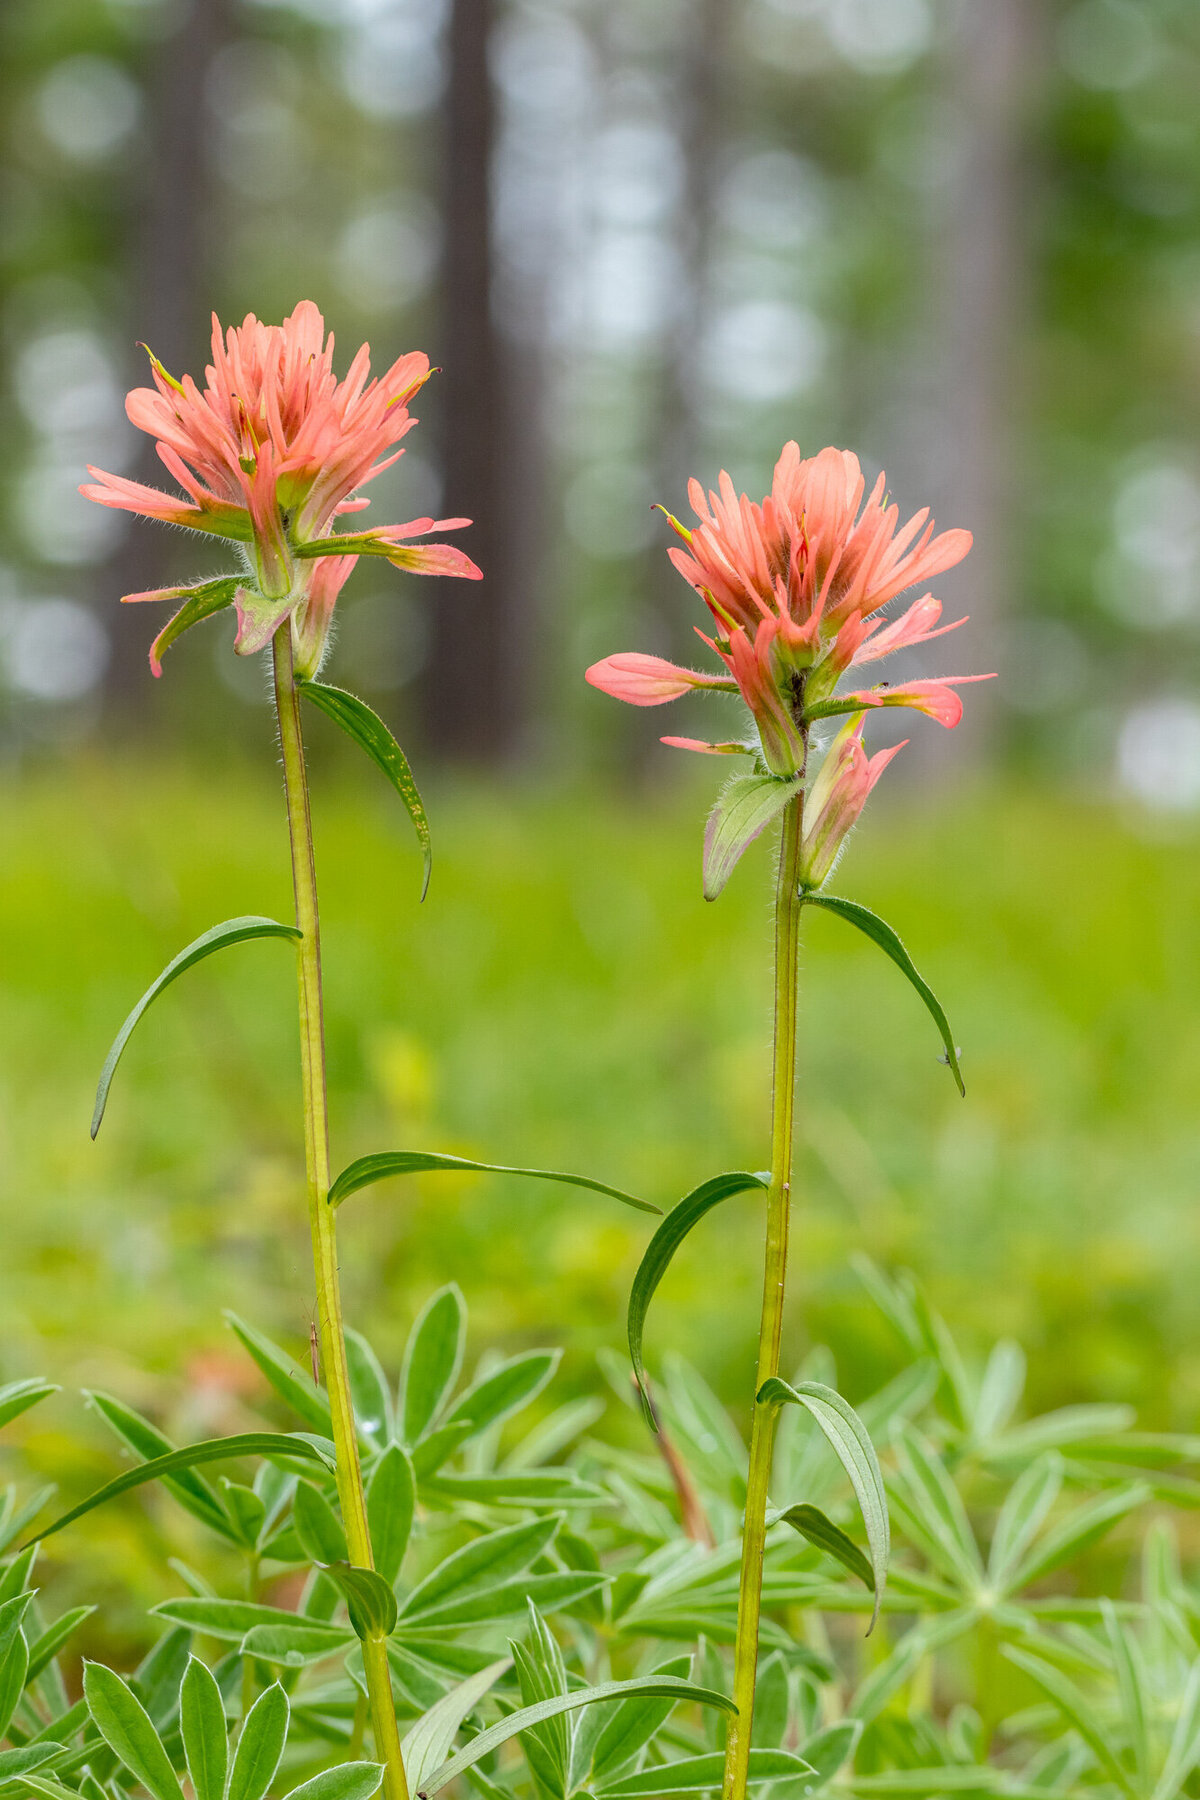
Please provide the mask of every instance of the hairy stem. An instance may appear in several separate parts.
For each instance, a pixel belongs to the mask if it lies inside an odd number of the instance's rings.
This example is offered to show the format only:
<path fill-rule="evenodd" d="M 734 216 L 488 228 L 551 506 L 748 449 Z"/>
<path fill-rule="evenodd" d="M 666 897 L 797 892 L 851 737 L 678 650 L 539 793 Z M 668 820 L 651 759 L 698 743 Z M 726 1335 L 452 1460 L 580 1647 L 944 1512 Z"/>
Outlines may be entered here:
<path fill-rule="evenodd" d="M 768 1192 L 764 1283 L 755 1390 L 756 1395 L 766 1380 L 778 1374 L 787 1263 L 794 1113 L 798 944 L 800 912 L 799 871 L 803 815 L 802 793 L 790 802 L 783 816 L 775 911 L 775 976 L 771 1180 Z M 753 1406 L 736 1635 L 733 1698 L 739 1710 L 727 1727 L 723 1800 L 745 1800 L 747 1785 L 759 1638 L 766 1513 L 777 1409 L 757 1405 Z"/>
<path fill-rule="evenodd" d="M 345 1346 L 336 1240 L 336 1213 L 328 1202 L 330 1168 L 319 919 L 309 797 L 289 617 L 278 629 L 273 640 L 274 688 L 283 762 L 297 923 L 303 934 L 298 947 L 299 1011 L 307 1181 L 321 1352 L 330 1406 L 337 1467 L 337 1487 L 350 1559 L 355 1566 L 373 1568 L 373 1561 Z M 362 1645 L 376 1753 L 385 1766 L 383 1789 L 386 1800 L 409 1800 L 384 1642 L 367 1639 Z"/>

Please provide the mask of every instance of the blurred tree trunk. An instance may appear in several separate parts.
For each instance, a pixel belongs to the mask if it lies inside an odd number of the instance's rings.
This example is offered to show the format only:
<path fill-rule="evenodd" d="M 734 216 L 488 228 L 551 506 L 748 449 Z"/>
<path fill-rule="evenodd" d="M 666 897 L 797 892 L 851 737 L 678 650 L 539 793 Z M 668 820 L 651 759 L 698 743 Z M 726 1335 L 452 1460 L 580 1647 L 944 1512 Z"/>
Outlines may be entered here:
<path fill-rule="evenodd" d="M 1011 556 L 1017 461 L 1015 443 L 1021 400 L 1020 344 L 1028 297 L 1027 173 L 1024 158 L 1029 101 L 1038 77 L 1040 37 L 1029 0 L 969 0 L 961 10 L 948 69 L 948 88 L 960 117 L 956 183 L 944 246 L 941 284 L 945 309 L 941 320 L 946 476 L 938 523 L 971 528 L 976 542 L 961 575 L 941 584 L 966 599 L 971 616 L 971 667 L 992 668 L 999 628 L 1010 608 L 1017 561 Z M 954 749 L 980 751 L 988 739 L 992 694 L 987 686 L 973 693 Z"/>
<path fill-rule="evenodd" d="M 131 200 L 130 281 L 127 312 L 131 340 L 145 341 L 173 373 L 200 367 L 206 335 L 207 216 L 210 190 L 206 144 L 205 78 L 217 52 L 234 35 L 228 0 L 191 0 L 174 30 L 156 44 L 146 80 L 147 150 Z M 131 719 L 144 712 L 149 696 L 147 613 L 115 604 L 121 595 L 164 585 L 170 580 L 170 543 L 164 529 L 132 521 L 113 555 L 97 573 L 96 584 L 112 646 L 104 699 L 110 712 Z M 134 479 L 161 487 L 166 475 L 149 438 L 140 438 L 137 464 L 130 471 Z M 163 622 L 155 608 L 154 630 Z"/>
<path fill-rule="evenodd" d="M 487 60 L 496 10 L 494 0 L 453 0 L 448 21 L 448 82 L 445 109 L 441 334 L 437 399 L 441 407 L 445 514 L 472 518 L 473 526 L 460 540 L 485 573 L 482 584 L 440 583 L 432 601 L 432 652 L 423 687 L 426 733 L 433 747 L 452 759 L 487 762 L 513 754 L 523 722 L 525 696 L 521 681 L 524 618 L 513 553 L 529 503 L 509 399 L 511 377 L 505 344 L 495 318 L 492 171 L 498 113 Z"/>

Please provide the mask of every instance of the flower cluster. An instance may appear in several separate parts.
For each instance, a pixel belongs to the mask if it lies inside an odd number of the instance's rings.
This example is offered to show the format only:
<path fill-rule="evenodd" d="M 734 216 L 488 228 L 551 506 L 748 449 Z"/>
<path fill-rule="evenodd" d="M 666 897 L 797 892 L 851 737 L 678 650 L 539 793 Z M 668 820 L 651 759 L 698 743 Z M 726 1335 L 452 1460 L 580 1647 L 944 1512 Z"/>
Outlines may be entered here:
<path fill-rule="evenodd" d="M 786 446 L 775 468 L 771 492 L 760 505 L 737 493 L 728 474 L 721 472 L 718 492 L 705 493 L 694 479 L 688 493 L 699 523 L 690 529 L 666 514 L 686 548 L 672 548 L 671 560 L 708 606 L 716 634 L 696 631 L 725 667 L 724 675 L 697 672 L 639 652 L 611 655 L 586 671 L 590 684 L 639 707 L 662 704 L 696 688 L 740 692 L 754 719 L 762 760 L 771 774 L 796 781 L 806 775 L 810 727 L 834 715 L 853 715 L 833 743 L 809 794 L 805 835 L 804 883 L 819 886 L 893 749 L 868 759 L 860 743 L 865 710 L 885 706 L 909 706 L 953 728 L 963 713 L 956 686 L 988 677 L 959 676 L 837 691 L 846 672 L 930 640 L 966 621 L 940 626 L 941 602 L 926 593 L 888 623 L 881 610 L 900 594 L 959 563 L 971 548 L 971 534 L 961 529 L 936 533 L 926 508 L 901 525 L 898 508 L 889 502 L 882 473 L 868 496 L 857 456 L 831 447 L 803 460 L 794 441 Z M 713 753 L 744 753 L 747 745 L 665 737 L 666 744 Z"/>
<path fill-rule="evenodd" d="M 378 555 L 411 572 L 479 579 L 480 571 L 466 555 L 448 545 L 408 543 L 432 531 L 462 528 L 469 520 L 424 518 L 352 534 L 334 534 L 334 520 L 370 504 L 356 491 L 404 453 L 395 447 L 415 423 L 407 405 L 431 374 L 428 358 L 418 352 L 400 357 L 381 379 L 369 379 L 369 347 L 361 347 L 342 382 L 333 373 L 334 339 L 315 304 L 304 300 L 281 326 L 265 326 L 252 315 L 224 334 L 214 315 L 212 355 L 203 391 L 189 375 L 177 381 L 151 353 L 154 386 L 131 391 L 126 408 L 132 423 L 155 438 L 159 457 L 188 498 L 184 499 L 92 467 L 93 482 L 80 490 L 92 500 L 239 544 L 245 568 L 236 577 L 124 596 L 127 601 L 185 599 L 185 606 L 155 642 L 150 663 L 158 675 L 162 650 L 195 620 L 232 603 L 240 620 L 235 648 L 245 655 L 262 649 L 290 614 L 299 673 L 314 675 L 323 657 L 335 602 L 359 555 Z"/>

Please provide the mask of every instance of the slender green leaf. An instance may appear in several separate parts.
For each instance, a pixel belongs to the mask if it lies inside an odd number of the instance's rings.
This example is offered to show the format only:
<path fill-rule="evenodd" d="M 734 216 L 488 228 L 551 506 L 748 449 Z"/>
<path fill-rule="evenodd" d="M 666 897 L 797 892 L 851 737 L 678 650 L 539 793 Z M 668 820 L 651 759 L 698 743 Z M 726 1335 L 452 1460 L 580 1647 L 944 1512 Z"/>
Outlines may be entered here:
<path fill-rule="evenodd" d="M 273 1664 L 296 1667 L 323 1660 L 356 1644 L 356 1635 L 351 1628 L 293 1615 L 288 1623 L 259 1624 L 252 1627 L 240 1642 L 242 1656 L 252 1656 Z"/>
<path fill-rule="evenodd" d="M 221 1493 L 234 1527 L 236 1541 L 246 1550 L 258 1549 L 265 1527 L 266 1511 L 264 1502 L 252 1487 L 221 1476 L 219 1482 Z"/>
<path fill-rule="evenodd" d="M 861 1580 L 872 1593 L 875 1583 L 872 1565 L 856 1543 L 815 1506 L 801 1503 L 793 1506 L 775 1516 L 770 1522 L 787 1524 L 816 1547 L 839 1562 Z"/>
<path fill-rule="evenodd" d="M 757 1396 L 760 1404 L 793 1403 L 804 1407 L 814 1418 L 848 1476 L 864 1520 L 874 1575 L 874 1605 L 868 1636 L 877 1621 L 885 1587 L 890 1549 L 890 1529 L 883 1477 L 869 1436 L 856 1413 L 836 1391 L 820 1383 L 804 1382 L 793 1387 L 775 1376 L 765 1383 Z"/>
<path fill-rule="evenodd" d="M 117 1066 L 135 1027 L 152 1002 L 176 979 L 187 970 L 221 948 L 252 939 L 267 937 L 298 939 L 304 934 L 295 926 L 284 925 L 265 917 L 245 916 L 230 920 L 212 928 L 195 940 L 174 958 L 146 991 L 127 1017 L 111 1046 L 100 1077 L 91 1125 L 91 1137 L 95 1139 L 103 1118 L 111 1085 Z"/>
<path fill-rule="evenodd" d="M 799 1753 L 812 1767 L 816 1779 L 806 1792 L 816 1793 L 831 1780 L 854 1753 L 863 1729 L 862 1719 L 844 1720 L 816 1732 L 799 1745 Z"/>
<path fill-rule="evenodd" d="M 546 1386 L 557 1368 L 561 1355 L 558 1350 L 541 1350 L 528 1352 L 508 1360 L 470 1388 L 456 1401 L 446 1419 L 447 1428 L 469 1423 L 474 1434 L 503 1419 L 525 1406 Z"/>
<path fill-rule="evenodd" d="M 180 1723 L 188 1771 L 197 1800 L 223 1800 L 228 1764 L 227 1724 L 220 1689 L 213 1674 L 201 1660 L 191 1656 L 180 1688 Z"/>
<path fill-rule="evenodd" d="M 385 1580 L 393 1584 L 400 1573 L 411 1532 L 415 1503 L 415 1478 L 409 1458 L 399 1444 L 391 1444 L 383 1453 L 371 1474 L 367 1491 L 367 1515 L 375 1566 Z"/>
<path fill-rule="evenodd" d="M 418 1483 L 423 1483 L 440 1469 L 467 1439 L 475 1434 L 475 1428 L 468 1419 L 455 1424 L 440 1426 L 429 1432 L 412 1447 L 411 1462 L 414 1475 Z"/>
<path fill-rule="evenodd" d="M 0 1428 L 43 1399 L 59 1391 L 59 1385 L 35 1378 L 30 1378 L 0 1386 Z"/>
<path fill-rule="evenodd" d="M 801 791 L 801 784 L 794 778 L 762 773 L 735 775 L 725 784 L 709 816 L 704 839 L 703 877 L 704 898 L 711 902 L 719 896 L 743 852 Z"/>
<path fill-rule="evenodd" d="M 0 1784 L 6 1783 L 45 1763 L 62 1752 L 65 1746 L 57 1742 L 41 1741 L 37 1743 L 0 1751 Z"/>
<path fill-rule="evenodd" d="M 236 1642 L 256 1626 L 280 1626 L 295 1623 L 298 1615 L 287 1610 L 255 1602 L 228 1598 L 186 1595 L 162 1602 L 150 1610 L 154 1615 L 193 1632 Z M 337 1628 L 342 1636 L 348 1635 L 342 1628 Z"/>
<path fill-rule="evenodd" d="M 27 1682 L 30 1656 L 28 1644 L 22 1630 L 18 1628 L 13 1631 L 0 1655 L 0 1739 L 6 1733 L 16 1710 Z"/>
<path fill-rule="evenodd" d="M 983 1583 L 983 1563 L 963 1501 L 941 1460 L 928 1441 L 910 1427 L 897 1436 L 900 1465 L 895 1487 L 898 1504 L 907 1501 L 906 1522 L 910 1534 L 916 1538 L 939 1569 L 972 1596 Z"/>
<path fill-rule="evenodd" d="M 311 1429 L 327 1437 L 333 1434 L 328 1398 L 324 1389 L 313 1382 L 306 1358 L 302 1364 L 266 1336 L 231 1312 L 225 1312 L 227 1323 L 276 1392 Z"/>
<path fill-rule="evenodd" d="M 85 1389 L 83 1398 L 101 1415 L 116 1434 L 144 1461 L 172 1453 L 177 1447 L 148 1421 L 118 1400 L 101 1392 Z M 237 1533 L 231 1528 L 229 1518 L 216 1493 L 204 1479 L 190 1469 L 164 1478 L 164 1485 L 186 1509 L 228 1541 L 237 1541 Z"/>
<path fill-rule="evenodd" d="M 1143 1790 L 1148 1783 L 1151 1750 L 1144 1679 L 1138 1665 L 1133 1640 L 1125 1631 L 1110 1600 L 1101 1596 L 1100 1604 L 1105 1630 L 1113 1660 L 1124 1721 L 1127 1729 L 1139 1786 Z"/>
<path fill-rule="evenodd" d="M 434 1293 L 418 1317 L 407 1341 L 400 1383 L 398 1421 L 404 1444 L 411 1445 L 421 1438 L 438 1416 L 445 1399 L 457 1379 L 462 1360 L 466 1327 L 466 1308 L 460 1289 L 453 1283 Z"/>
<path fill-rule="evenodd" d="M 127 1684 L 113 1671 L 98 1663 L 87 1663 L 84 1670 L 84 1694 L 92 1720 L 111 1749 L 142 1785 L 158 1800 L 183 1800 L 182 1791 L 170 1761 L 148 1713 Z"/>
<path fill-rule="evenodd" d="M 428 1800 L 464 1772 L 472 1768 L 493 1750 L 513 1737 L 551 1718 L 584 1706 L 626 1697 L 669 1698 L 715 1707 L 736 1714 L 735 1704 L 724 1695 L 678 1678 L 663 1676 L 652 1676 L 630 1680 L 609 1682 L 561 1695 L 515 1712 L 480 1734 L 423 1782 L 415 1800 Z"/>
<path fill-rule="evenodd" d="M 499 1173 L 550 1181 L 593 1191 L 612 1197 L 640 1211 L 656 1214 L 661 1212 L 660 1208 L 611 1185 L 586 1177 L 570 1173 L 480 1162 L 451 1154 L 421 1151 L 394 1151 L 366 1156 L 349 1165 L 334 1181 L 329 1192 L 329 1204 L 338 1206 L 351 1194 L 368 1185 L 393 1176 L 424 1172 Z"/>
<path fill-rule="evenodd" d="M 494 1586 L 523 1573 L 547 1551 L 561 1526 L 561 1518 L 554 1517 L 506 1527 L 478 1538 L 450 1554 L 412 1590 L 403 1604 L 404 1622 L 416 1622 L 424 1614 L 485 1586 Z"/>
<path fill-rule="evenodd" d="M 348 1561 L 348 1552 L 345 1531 L 329 1503 L 309 1482 L 301 1481 L 297 1486 L 293 1503 L 293 1523 L 301 1545 L 310 1561 L 320 1564 Z"/>
<path fill-rule="evenodd" d="M 239 1739 L 229 1780 L 228 1800 L 262 1800 L 274 1777 L 282 1756 L 287 1736 L 290 1710 L 287 1696 L 280 1684 L 276 1683 L 264 1690 L 247 1715 Z"/>
<path fill-rule="evenodd" d="M 29 1664 L 26 1680 L 31 1683 L 44 1671 L 81 1623 L 97 1610 L 94 1605 L 85 1605 L 69 1610 L 31 1644 L 29 1652 Z"/>
<path fill-rule="evenodd" d="M 344 1560 L 326 1566 L 322 1572 L 339 1590 L 346 1602 L 352 1626 L 360 1639 L 384 1639 L 391 1633 L 397 1621 L 398 1605 L 391 1585 L 376 1571 L 354 1566 Z"/>
<path fill-rule="evenodd" d="M 697 1187 L 669 1211 L 652 1236 L 634 1277 L 630 1295 L 627 1324 L 630 1355 L 647 1421 L 655 1431 L 657 1426 L 647 1389 L 642 1347 L 645 1322 L 649 1304 L 675 1253 L 695 1225 L 721 1201 L 753 1188 L 765 1189 L 770 1178 L 758 1173 L 732 1172 L 714 1177 Z"/>
<path fill-rule="evenodd" d="M 329 1468 L 330 1457 L 306 1435 L 279 1433 L 246 1433 L 186 1446 L 127 1471 L 94 1493 L 79 1505 L 53 1522 L 29 1541 L 34 1544 L 61 1530 L 95 1508 L 134 1488 L 180 1470 L 210 1462 L 239 1459 L 248 1455 L 293 1460 L 315 1461 Z"/>
<path fill-rule="evenodd" d="M 599 1711 L 593 1716 L 603 1721 L 597 1737 L 591 1761 L 592 1779 L 599 1786 L 628 1766 L 664 1724 L 674 1704 L 673 1700 L 634 1698 L 624 1700 L 611 1707 L 607 1719 Z M 653 1673 L 686 1678 L 690 1669 L 691 1657 L 678 1657 L 656 1669 Z"/>
<path fill-rule="evenodd" d="M 4 1523 L 0 1528 L 0 1552 L 6 1551 L 27 1525 L 38 1515 L 57 1492 L 56 1484 L 48 1484 L 34 1491 L 22 1505 L 13 1512 L 4 1514 Z"/>
<path fill-rule="evenodd" d="M 989 1580 L 1002 1592 L 1010 1591 L 1014 1574 L 1029 1545 L 1037 1535 L 1054 1505 L 1062 1486 L 1063 1464 L 1057 1453 L 1052 1452 L 1033 1461 L 1017 1478 L 1001 1506 L 994 1525 L 988 1563 Z"/>
<path fill-rule="evenodd" d="M 491 1475 L 438 1475 L 420 1483 L 422 1498 L 458 1502 L 473 1501 L 492 1506 L 512 1506 L 532 1508 L 572 1504 L 597 1504 L 611 1499 L 605 1490 L 586 1482 L 569 1466 L 557 1469 L 525 1471 L 518 1470 Z"/>
<path fill-rule="evenodd" d="M 1002 1654 L 1034 1680 L 1050 1698 L 1088 1745 L 1103 1769 L 1132 1800 L 1136 1798 L 1136 1788 L 1112 1746 L 1108 1732 L 1098 1716 L 1095 1708 L 1065 1675 L 1042 1658 L 1011 1645 L 1002 1645 Z"/>
<path fill-rule="evenodd" d="M 430 1708 L 409 1730 L 402 1743 L 402 1759 L 411 1793 L 417 1792 L 427 1775 L 431 1775 L 443 1763 L 464 1720 L 472 1712 L 498 1679 L 511 1665 L 511 1658 L 506 1657 L 491 1663 L 455 1686 Z"/>
<path fill-rule="evenodd" d="M 421 896 L 423 902 L 427 892 L 432 868 L 431 835 L 427 817 L 407 757 L 382 719 L 363 701 L 345 690 L 311 681 L 299 683 L 301 692 L 340 727 L 376 764 L 391 783 L 408 812 L 421 846 L 424 868 Z"/>
<path fill-rule="evenodd" d="M 359 1430 L 377 1441 L 387 1442 L 395 1434 L 390 1390 L 382 1367 L 371 1345 L 361 1333 L 349 1328 L 345 1332 L 348 1371 L 354 1408 Z"/>
<path fill-rule="evenodd" d="M 0 1575 L 0 1607 L 21 1596 L 27 1596 L 31 1572 L 38 1555 L 38 1549 L 35 1543 L 26 1546 L 16 1555 Z M 8 1613 L 0 1609 L 0 1620 L 8 1618 Z"/>
<path fill-rule="evenodd" d="M 347 1762 L 323 1772 L 292 1789 L 283 1800 L 368 1800 L 376 1793 L 383 1779 L 383 1766 L 365 1762 Z"/>
<path fill-rule="evenodd" d="M 1095 1498 L 1076 1509 L 1036 1543 L 1020 1567 L 1010 1580 L 1010 1589 L 1014 1592 L 1024 1588 L 1077 1555 L 1108 1532 L 1123 1518 L 1151 1498 L 1151 1490 L 1146 1484 L 1138 1482 L 1124 1486 Z"/>
<path fill-rule="evenodd" d="M 724 1765 L 724 1752 L 712 1751 L 647 1768 L 635 1774 L 626 1775 L 595 1789 L 597 1800 L 639 1800 L 657 1795 L 702 1791 L 720 1787 Z M 800 1757 L 779 1749 L 751 1748 L 748 1760 L 748 1778 L 751 1784 L 779 1781 L 794 1781 L 813 1773 L 809 1764 Z"/>
<path fill-rule="evenodd" d="M 803 904 L 817 906 L 834 914 L 854 925 L 881 948 L 900 969 L 920 996 L 934 1020 L 945 1046 L 947 1060 L 961 1094 L 965 1097 L 965 1089 L 953 1034 L 944 1010 L 930 986 L 918 972 L 901 940 L 891 926 L 862 904 L 848 899 L 820 893 L 805 893 Z"/>
<path fill-rule="evenodd" d="M 1200 1758 L 1200 1661 L 1192 1665 L 1183 1695 L 1179 1703 L 1170 1745 L 1158 1782 L 1150 1800 L 1173 1800 Z"/>
<path fill-rule="evenodd" d="M 526 1574 L 517 1579 L 474 1589 L 422 1611 L 412 1622 L 422 1630 L 447 1629 L 509 1617 L 525 1612 L 530 1601 L 547 1610 L 567 1611 L 603 1588 L 606 1578 L 602 1571 L 556 1571 L 547 1573 Z M 401 1626 L 406 1627 L 409 1621 L 407 1613 L 401 1617 Z"/>
<path fill-rule="evenodd" d="M 977 1442 L 984 1443 L 999 1434 L 1010 1421 L 1024 1390 L 1026 1375 L 1026 1357 L 1020 1345 L 1013 1340 L 1003 1339 L 994 1345 L 985 1368 L 972 1421 L 972 1436 Z"/>

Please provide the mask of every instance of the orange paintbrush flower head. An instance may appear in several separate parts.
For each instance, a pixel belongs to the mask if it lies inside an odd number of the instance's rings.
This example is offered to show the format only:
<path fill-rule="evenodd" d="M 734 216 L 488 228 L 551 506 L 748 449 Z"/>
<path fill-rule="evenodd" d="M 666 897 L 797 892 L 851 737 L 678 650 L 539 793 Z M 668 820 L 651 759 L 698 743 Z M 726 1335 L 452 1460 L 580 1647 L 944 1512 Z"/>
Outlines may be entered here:
<path fill-rule="evenodd" d="M 151 355 L 154 387 L 134 389 L 126 400 L 131 423 L 154 437 L 159 457 L 186 499 L 95 468 L 81 492 L 98 502 L 231 541 L 240 548 L 242 571 L 188 588 L 171 588 L 125 596 L 126 601 L 181 598 L 185 605 L 155 641 L 150 660 L 157 675 L 165 646 L 200 618 L 233 604 L 240 623 L 235 648 L 246 655 L 261 649 L 290 614 L 299 673 L 314 675 L 325 651 L 334 602 L 359 555 L 377 555 L 415 573 L 481 577 L 469 557 L 448 545 L 409 543 L 431 531 L 461 528 L 470 521 L 424 519 L 352 533 L 334 533 L 334 520 L 370 504 L 357 490 L 404 453 L 395 447 L 416 422 L 407 406 L 432 371 L 420 352 L 400 357 L 380 379 L 370 379 L 368 346 L 362 346 L 341 382 L 333 372 L 334 339 L 315 304 L 304 300 L 280 326 L 265 326 L 252 315 L 225 333 L 214 315 L 211 361 L 202 390 L 189 375 L 178 381 Z"/>
<path fill-rule="evenodd" d="M 725 667 L 722 675 L 694 671 L 634 652 L 609 656 L 586 671 L 589 683 L 634 705 L 659 705 L 696 687 L 739 691 L 753 717 L 758 744 L 708 744 L 678 737 L 663 741 L 694 750 L 756 753 L 769 773 L 790 780 L 806 776 L 811 727 L 834 715 L 851 715 L 851 723 L 831 747 L 810 794 L 806 881 L 818 886 L 832 865 L 836 851 L 893 751 L 868 759 L 861 745 L 862 716 L 868 708 L 906 706 L 954 727 L 963 713 L 955 687 L 982 676 L 949 677 L 839 692 L 837 686 L 848 670 L 928 641 L 966 621 L 940 625 L 941 603 L 927 593 L 890 621 L 881 610 L 902 593 L 961 562 L 971 547 L 971 533 L 958 529 L 937 533 L 926 508 L 902 524 L 881 475 L 869 493 L 856 455 L 831 447 L 806 460 L 792 441 L 776 465 L 770 494 L 759 504 L 738 493 L 726 472 L 708 495 L 694 479 L 688 493 L 698 522 L 690 528 L 666 514 L 682 545 L 669 551 L 671 561 L 708 606 L 713 631 L 697 633 Z"/>

